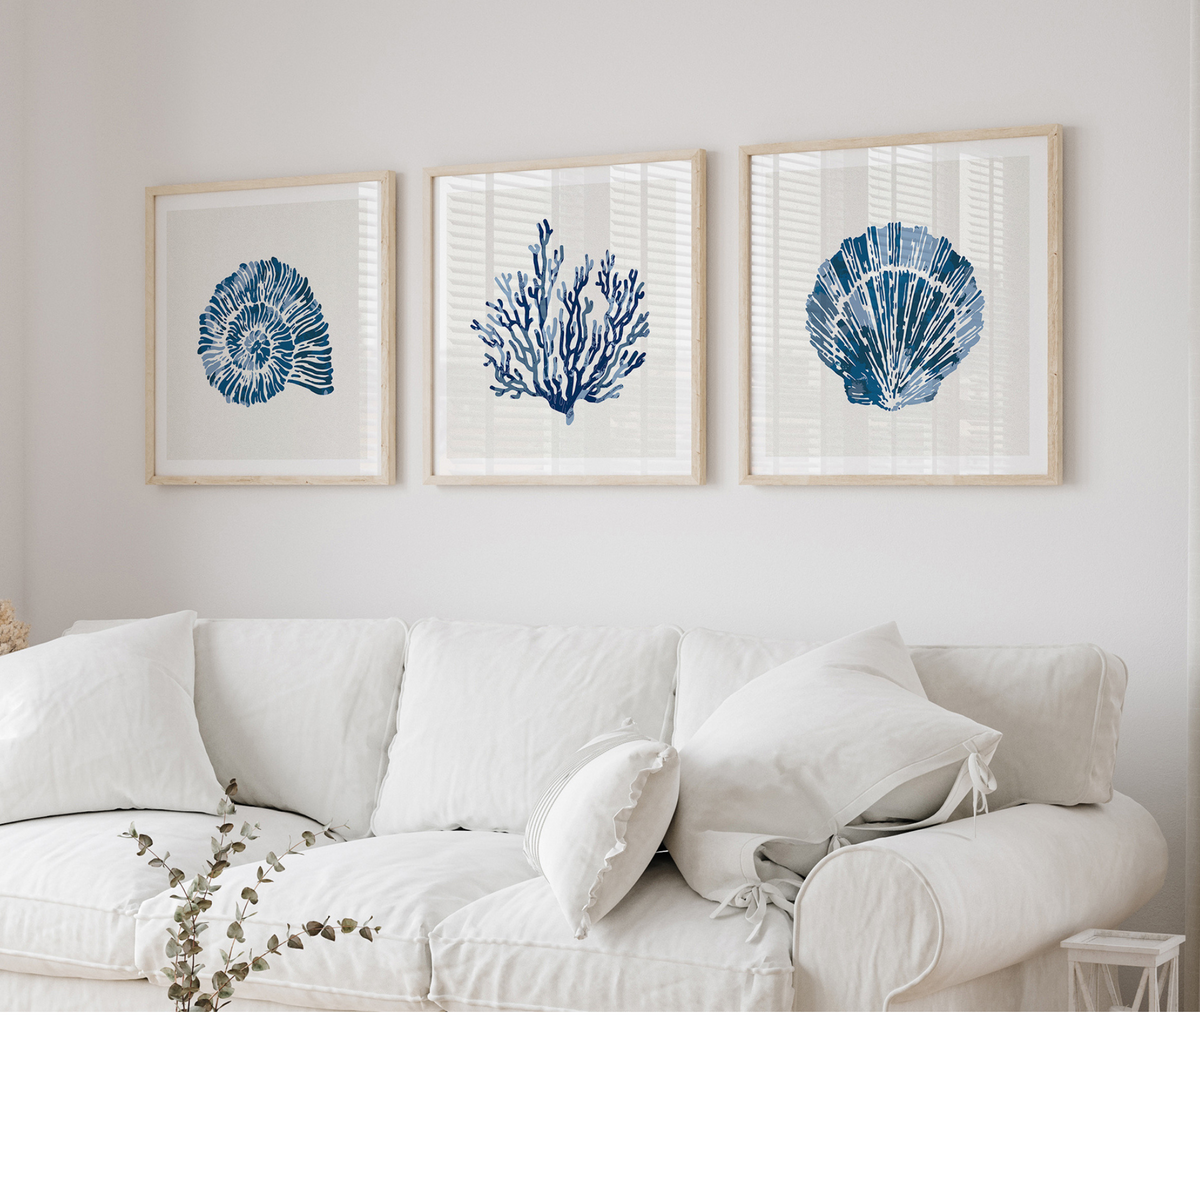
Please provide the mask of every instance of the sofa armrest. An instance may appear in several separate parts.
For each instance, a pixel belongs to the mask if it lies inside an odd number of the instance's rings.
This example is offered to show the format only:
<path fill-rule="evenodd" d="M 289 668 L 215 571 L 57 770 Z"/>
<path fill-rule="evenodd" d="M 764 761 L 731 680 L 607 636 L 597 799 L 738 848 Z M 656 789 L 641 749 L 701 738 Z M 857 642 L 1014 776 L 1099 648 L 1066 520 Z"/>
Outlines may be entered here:
<path fill-rule="evenodd" d="M 1152 898 L 1165 881 L 1167 845 L 1153 817 L 1133 800 L 1116 792 L 1109 803 L 1066 808 L 1041 804 L 1023 805 L 980 816 L 974 837 L 971 818 L 839 849 L 821 861 L 809 874 L 796 900 L 794 938 L 796 1010 L 886 1011 L 892 999 L 912 1000 L 999 970 L 1055 947 L 1061 940 L 1088 927 L 1114 927 Z"/>

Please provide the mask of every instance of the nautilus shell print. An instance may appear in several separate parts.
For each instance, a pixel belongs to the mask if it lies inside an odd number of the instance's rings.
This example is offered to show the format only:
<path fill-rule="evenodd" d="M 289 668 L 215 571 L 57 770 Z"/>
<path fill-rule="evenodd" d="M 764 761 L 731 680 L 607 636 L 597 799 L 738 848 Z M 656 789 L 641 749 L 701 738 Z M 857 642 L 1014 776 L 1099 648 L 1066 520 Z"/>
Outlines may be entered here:
<path fill-rule="evenodd" d="M 332 358 L 327 325 L 307 279 L 293 267 L 273 257 L 242 264 L 218 284 L 200 317 L 199 352 L 208 382 L 230 402 L 248 406 L 269 401 L 291 383 L 322 396 L 333 392 Z"/>
<path fill-rule="evenodd" d="M 852 403 L 875 405 L 888 411 L 932 401 L 944 379 L 955 370 L 981 338 L 985 298 L 976 283 L 972 264 L 954 249 L 947 238 L 931 235 L 926 227 L 890 222 L 844 240 L 838 250 L 820 266 L 807 305 L 806 329 L 819 358 L 843 379 L 847 399 Z"/>

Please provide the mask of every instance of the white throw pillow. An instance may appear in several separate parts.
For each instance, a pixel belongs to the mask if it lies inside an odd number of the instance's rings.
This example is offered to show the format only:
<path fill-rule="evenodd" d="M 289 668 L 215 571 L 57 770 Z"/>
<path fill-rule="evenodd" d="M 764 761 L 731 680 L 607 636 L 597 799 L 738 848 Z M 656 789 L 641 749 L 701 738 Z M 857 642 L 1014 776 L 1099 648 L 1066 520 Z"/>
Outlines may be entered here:
<path fill-rule="evenodd" d="M 583 940 L 590 929 L 625 897 L 644 872 L 660 846 L 675 809 L 679 786 L 678 755 L 672 746 L 643 736 L 630 719 L 618 731 L 598 737 L 581 748 L 559 778 L 550 786 L 531 817 L 525 834 L 525 851 L 531 865 L 545 876 L 574 937 Z"/>
<path fill-rule="evenodd" d="M 194 674 L 193 627 L 196 613 L 188 611 L 136 622 L 84 637 L 63 638 L 0 658 L 0 823 L 71 813 L 135 808 L 215 813 L 223 793 L 201 740 L 193 700 Z"/>
<path fill-rule="evenodd" d="M 849 636 L 804 654 L 757 677 L 723 702 L 681 748 L 680 798 L 666 844 L 685 878 L 702 896 L 760 915 L 767 900 L 788 906 L 800 880 L 826 852 L 844 843 L 944 822 L 970 791 L 978 802 L 996 787 L 988 766 L 1001 734 L 929 701 L 894 623 Z"/>
<path fill-rule="evenodd" d="M 427 619 L 416 624 L 410 632 L 395 735 L 371 828 L 377 834 L 460 828 L 522 833 L 537 802 L 578 747 L 601 730 L 614 728 L 628 716 L 653 737 L 670 728 L 679 631 L 674 628 L 536 627 Z"/>

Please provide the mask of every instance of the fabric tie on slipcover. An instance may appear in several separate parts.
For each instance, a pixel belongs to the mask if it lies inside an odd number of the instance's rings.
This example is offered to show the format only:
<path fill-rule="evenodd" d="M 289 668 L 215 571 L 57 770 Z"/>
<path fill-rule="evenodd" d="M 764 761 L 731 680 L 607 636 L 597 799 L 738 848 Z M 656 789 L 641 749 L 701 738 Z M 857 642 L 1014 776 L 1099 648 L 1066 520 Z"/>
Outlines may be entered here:
<path fill-rule="evenodd" d="M 786 911 L 791 913 L 795 900 L 795 895 L 789 898 L 780 887 L 791 887 L 798 893 L 799 883 L 786 880 L 774 880 L 743 884 L 733 890 L 710 915 L 710 919 L 718 917 L 728 908 L 743 908 L 747 910 L 746 917 L 753 927 L 745 941 L 750 942 L 761 936 L 769 903 L 773 902 Z"/>
<path fill-rule="evenodd" d="M 977 833 L 977 818 L 981 811 L 985 816 L 988 812 L 987 796 L 997 788 L 996 779 L 989 766 L 978 752 L 974 752 L 967 758 L 967 765 L 970 777 L 972 793 L 973 838 Z"/>

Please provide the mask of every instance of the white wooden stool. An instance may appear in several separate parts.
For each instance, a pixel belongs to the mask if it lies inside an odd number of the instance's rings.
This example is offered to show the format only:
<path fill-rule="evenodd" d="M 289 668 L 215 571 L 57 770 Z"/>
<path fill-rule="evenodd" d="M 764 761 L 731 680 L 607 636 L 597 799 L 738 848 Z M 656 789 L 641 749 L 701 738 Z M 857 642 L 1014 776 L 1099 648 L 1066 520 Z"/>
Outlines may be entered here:
<path fill-rule="evenodd" d="M 1082 994 L 1085 1011 L 1096 1012 L 1099 1006 L 1099 978 L 1102 972 L 1111 1003 L 1107 1011 L 1139 1011 L 1145 993 L 1148 1012 L 1178 1012 L 1180 946 L 1185 940 L 1185 936 L 1098 929 L 1088 929 L 1060 943 L 1068 952 L 1068 1011 L 1078 1011 L 1077 995 Z M 1142 967 L 1143 971 L 1132 1007 L 1123 1006 L 1112 968 L 1121 965 Z M 1167 1004 L 1162 1004 L 1164 989 Z"/>

